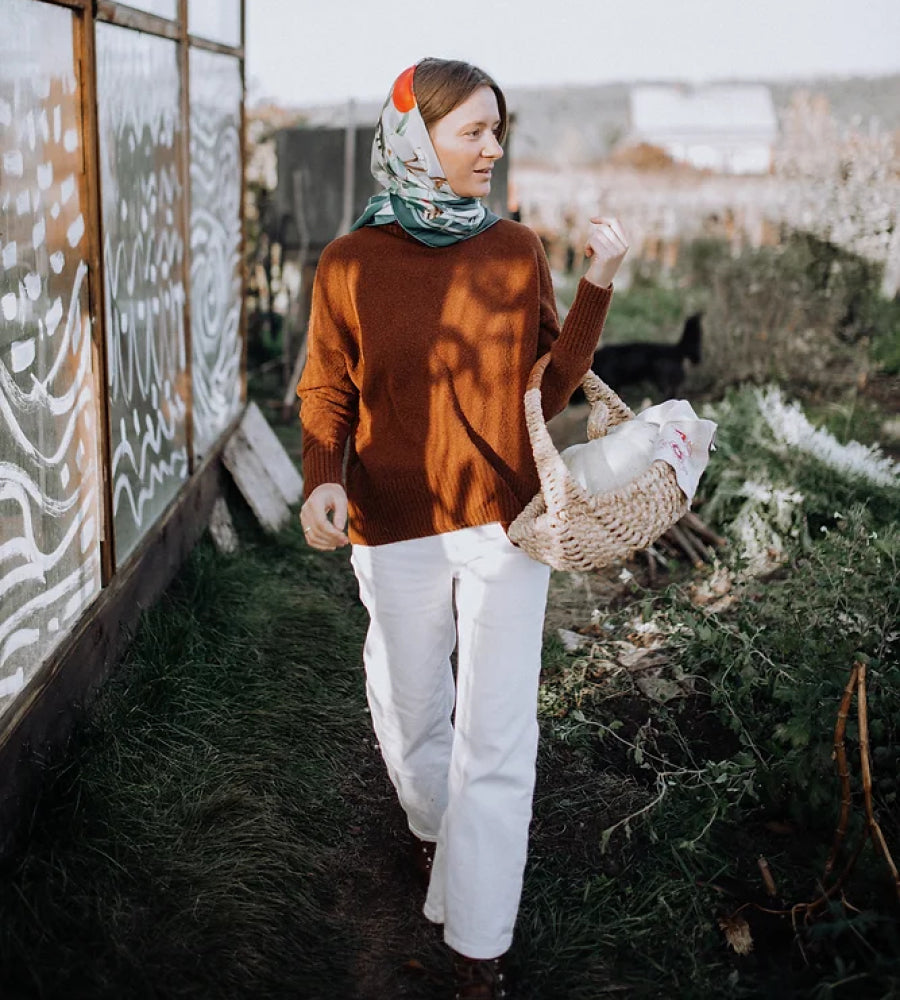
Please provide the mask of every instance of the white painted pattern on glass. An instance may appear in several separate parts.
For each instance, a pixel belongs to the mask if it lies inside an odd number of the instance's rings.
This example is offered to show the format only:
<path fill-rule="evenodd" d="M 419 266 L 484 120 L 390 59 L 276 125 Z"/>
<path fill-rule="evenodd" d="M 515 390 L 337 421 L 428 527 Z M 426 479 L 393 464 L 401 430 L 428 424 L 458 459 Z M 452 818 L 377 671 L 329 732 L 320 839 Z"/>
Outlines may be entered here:
<path fill-rule="evenodd" d="M 74 73 L 72 13 L 66 9 L 27 0 L 4 0 L 4 30 L 0 34 L 0 309 L 0 711 L 21 691 L 100 589 L 99 492 L 96 400 L 92 362 L 84 220 L 77 178 L 83 169 L 80 99 Z"/>
<path fill-rule="evenodd" d="M 193 398 L 193 444 L 196 457 L 205 455 L 240 407 L 242 343 L 239 330 L 241 299 L 240 244 L 240 198 L 241 186 L 240 119 L 242 88 L 239 61 L 233 57 L 192 49 L 190 55 L 191 133 L 190 151 L 191 203 L 191 323 Z"/>
<path fill-rule="evenodd" d="M 110 433 L 116 554 L 119 565 L 128 556 L 178 492 L 189 471 L 186 442 L 187 372 L 184 321 L 185 288 L 182 279 L 184 243 L 179 224 L 183 214 L 183 192 L 178 165 L 183 135 L 180 115 L 177 44 L 108 24 L 97 25 L 99 115 L 109 387 Z"/>

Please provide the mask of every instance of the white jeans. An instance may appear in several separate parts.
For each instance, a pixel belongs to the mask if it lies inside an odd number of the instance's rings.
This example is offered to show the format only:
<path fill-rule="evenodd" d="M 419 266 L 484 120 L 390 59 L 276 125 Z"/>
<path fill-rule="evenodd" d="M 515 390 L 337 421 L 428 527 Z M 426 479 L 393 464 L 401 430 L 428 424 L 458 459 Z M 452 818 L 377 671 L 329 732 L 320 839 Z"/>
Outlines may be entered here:
<path fill-rule="evenodd" d="M 368 699 L 376 735 L 390 776 L 415 836 L 438 844 L 424 911 L 429 920 L 444 924 L 444 940 L 454 949 L 472 958 L 493 958 L 509 949 L 520 899 L 532 806 L 538 733 L 536 706 L 549 571 L 512 544 L 496 522 L 428 537 L 369 547 L 354 545 L 351 560 L 371 619 L 364 650 Z M 455 691 L 450 657 L 458 634 L 457 682 Z"/>

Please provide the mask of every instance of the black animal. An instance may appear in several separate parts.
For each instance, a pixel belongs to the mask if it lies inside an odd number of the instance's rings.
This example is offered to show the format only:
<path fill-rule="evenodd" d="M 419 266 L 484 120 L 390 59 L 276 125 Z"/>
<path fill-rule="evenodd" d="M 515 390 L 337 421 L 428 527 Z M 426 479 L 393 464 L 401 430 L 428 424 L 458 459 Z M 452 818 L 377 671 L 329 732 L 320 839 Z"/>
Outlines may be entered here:
<path fill-rule="evenodd" d="M 688 359 L 696 364 L 701 361 L 702 313 L 695 313 L 686 319 L 680 340 L 673 344 L 654 342 L 632 342 L 616 344 L 602 347 L 594 353 L 591 368 L 606 384 L 617 391 L 627 386 L 648 382 L 655 384 L 664 399 L 674 398 L 685 378 L 684 360 Z M 570 402 L 581 402 L 585 400 L 584 390 L 579 386 L 572 395 Z"/>

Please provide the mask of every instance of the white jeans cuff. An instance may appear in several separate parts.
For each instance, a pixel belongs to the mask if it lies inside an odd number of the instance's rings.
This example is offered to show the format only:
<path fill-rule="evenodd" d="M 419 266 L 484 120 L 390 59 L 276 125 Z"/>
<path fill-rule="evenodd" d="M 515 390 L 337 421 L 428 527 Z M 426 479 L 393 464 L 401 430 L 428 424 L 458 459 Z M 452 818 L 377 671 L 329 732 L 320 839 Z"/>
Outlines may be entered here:
<path fill-rule="evenodd" d="M 510 948 L 512 941 L 512 935 L 506 935 L 486 944 L 482 942 L 476 943 L 458 938 L 445 930 L 444 940 L 453 950 L 469 958 L 481 960 L 488 960 L 496 958 L 506 953 Z"/>

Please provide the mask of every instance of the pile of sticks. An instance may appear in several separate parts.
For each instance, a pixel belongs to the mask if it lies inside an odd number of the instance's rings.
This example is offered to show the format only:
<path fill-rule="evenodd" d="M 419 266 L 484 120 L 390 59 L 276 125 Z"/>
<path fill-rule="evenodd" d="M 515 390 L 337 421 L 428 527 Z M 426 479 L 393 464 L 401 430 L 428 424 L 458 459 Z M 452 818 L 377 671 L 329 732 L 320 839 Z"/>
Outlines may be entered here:
<path fill-rule="evenodd" d="M 643 551 L 647 562 L 650 586 L 655 585 L 658 567 L 665 567 L 665 557 L 687 557 L 696 568 L 713 561 L 715 549 L 726 545 L 726 540 L 711 529 L 693 512 L 688 512 L 674 525 L 670 528 L 651 546 Z"/>
<path fill-rule="evenodd" d="M 867 662 L 863 656 L 855 660 L 843 694 L 836 721 L 834 736 L 834 754 L 841 791 L 841 808 L 833 843 L 824 868 L 820 894 L 811 901 L 798 903 L 784 909 L 753 902 L 745 903 L 718 921 L 735 950 L 745 953 L 752 948 L 747 926 L 740 914 L 750 907 L 767 914 L 790 917 L 795 928 L 800 917 L 807 922 L 842 889 L 854 868 L 866 842 L 870 839 L 875 850 L 884 860 L 892 878 L 897 898 L 900 903 L 900 875 L 874 814 L 866 681 Z M 845 741 L 846 726 L 854 693 L 857 697 L 857 706 L 860 773 L 865 821 L 859 839 L 836 878 L 834 872 L 847 832 L 852 806 L 851 780 Z M 765 857 L 759 857 L 758 864 L 767 893 L 774 902 L 778 895 L 774 878 Z M 842 894 L 845 907 L 852 908 Z"/>
<path fill-rule="evenodd" d="M 832 873 L 847 830 L 851 808 L 851 793 L 850 778 L 844 736 L 854 691 L 857 696 L 858 734 L 861 778 L 865 815 L 865 825 L 859 842 L 837 880 L 824 894 L 822 901 L 830 897 L 849 875 L 867 839 L 871 839 L 876 852 L 882 855 L 892 876 L 897 897 L 900 902 L 900 876 L 874 813 L 872 797 L 872 772 L 869 748 L 869 735 L 866 678 L 867 663 L 862 657 L 855 661 L 842 698 L 835 729 L 834 754 L 841 786 L 841 810 L 832 847 L 825 865 L 825 882 Z"/>

